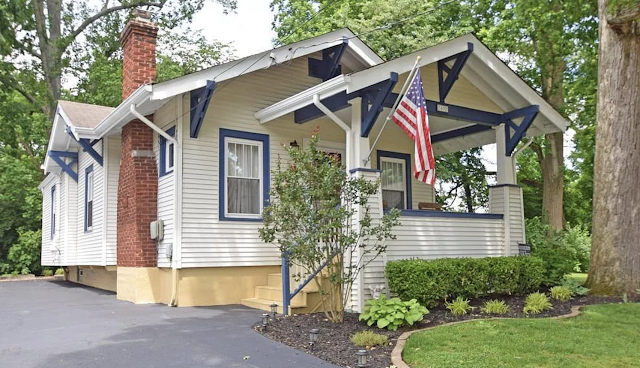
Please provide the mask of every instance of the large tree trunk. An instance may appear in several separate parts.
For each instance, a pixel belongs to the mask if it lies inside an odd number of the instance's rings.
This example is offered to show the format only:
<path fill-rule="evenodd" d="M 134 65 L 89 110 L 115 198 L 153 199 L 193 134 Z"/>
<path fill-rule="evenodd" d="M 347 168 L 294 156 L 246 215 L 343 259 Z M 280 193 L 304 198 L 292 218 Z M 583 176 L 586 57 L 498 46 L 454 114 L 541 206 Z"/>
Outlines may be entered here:
<path fill-rule="evenodd" d="M 543 212 L 550 226 L 559 230 L 564 227 L 563 206 L 563 191 L 564 185 L 563 162 L 563 133 L 559 132 L 545 135 L 546 144 L 548 147 L 540 163 L 543 180 L 543 193 L 542 204 Z"/>
<path fill-rule="evenodd" d="M 590 270 L 587 282 L 593 293 L 606 294 L 635 293 L 640 285 L 640 85 L 640 2 L 635 9 L 618 9 L 616 16 L 606 16 L 607 0 L 599 0 L 600 31 L 599 56 L 599 77 L 594 182 L 592 249 Z"/>

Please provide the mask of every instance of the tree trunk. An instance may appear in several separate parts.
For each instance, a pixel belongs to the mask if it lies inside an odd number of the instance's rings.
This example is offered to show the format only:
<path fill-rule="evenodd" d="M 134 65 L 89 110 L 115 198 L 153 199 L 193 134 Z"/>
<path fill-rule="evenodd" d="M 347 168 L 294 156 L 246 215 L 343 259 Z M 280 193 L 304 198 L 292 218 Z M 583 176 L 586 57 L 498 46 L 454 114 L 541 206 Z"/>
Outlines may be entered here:
<path fill-rule="evenodd" d="M 541 162 L 541 169 L 543 180 L 543 196 L 542 200 L 543 212 L 550 226 L 559 230 L 564 227 L 563 206 L 563 189 L 564 185 L 563 164 L 563 133 L 559 132 L 545 135 L 547 149 Z"/>
<path fill-rule="evenodd" d="M 599 76 L 594 180 L 593 218 L 591 263 L 587 284 L 595 294 L 635 293 L 640 286 L 640 204 L 640 191 L 638 187 L 640 180 L 640 20 L 640 4 L 634 9 L 618 9 L 614 17 L 605 12 L 607 0 L 599 0 Z"/>

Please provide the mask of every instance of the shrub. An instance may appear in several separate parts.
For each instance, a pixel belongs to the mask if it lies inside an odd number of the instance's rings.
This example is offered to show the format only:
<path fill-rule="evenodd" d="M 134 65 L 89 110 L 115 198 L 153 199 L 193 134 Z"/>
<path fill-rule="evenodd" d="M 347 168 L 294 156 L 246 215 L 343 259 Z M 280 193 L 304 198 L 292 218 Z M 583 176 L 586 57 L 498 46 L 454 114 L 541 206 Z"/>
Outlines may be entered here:
<path fill-rule="evenodd" d="M 369 330 L 365 330 L 367 331 L 362 331 L 355 334 L 351 336 L 350 341 L 355 345 L 359 347 L 363 347 L 382 346 L 387 344 L 388 340 L 387 336 L 379 334 Z"/>
<path fill-rule="evenodd" d="M 525 305 L 522 311 L 526 314 L 538 314 L 544 311 L 549 309 L 553 309 L 550 301 L 548 297 L 543 293 L 537 292 L 528 295 L 525 301 Z"/>
<path fill-rule="evenodd" d="M 509 306 L 502 300 L 490 300 L 485 302 L 483 306 L 481 307 L 481 311 L 487 314 L 505 314 L 509 312 L 510 310 Z"/>
<path fill-rule="evenodd" d="M 567 301 L 571 299 L 571 290 L 565 287 L 561 286 L 555 286 L 550 289 L 551 295 L 551 297 L 562 302 L 563 302 Z"/>
<path fill-rule="evenodd" d="M 64 275 L 64 270 L 63 268 L 59 268 L 55 271 L 55 275 Z"/>
<path fill-rule="evenodd" d="M 42 276 L 49 277 L 49 276 L 53 276 L 53 270 L 47 269 L 46 269 L 42 271 Z"/>
<path fill-rule="evenodd" d="M 571 295 L 576 295 L 580 296 L 589 294 L 590 289 L 585 287 L 578 281 L 574 279 L 569 277 L 565 277 L 560 285 L 570 290 L 571 291 Z"/>
<path fill-rule="evenodd" d="M 545 274 L 544 285 L 549 286 L 554 286 L 560 284 L 564 276 L 572 272 L 584 272 L 588 271 L 591 244 L 591 240 L 587 231 L 577 226 L 574 227 L 568 226 L 566 230 L 560 231 L 555 230 L 538 217 L 534 217 L 526 220 L 526 234 L 527 241 L 531 246 L 531 254 L 543 260 L 545 267 Z"/>
<path fill-rule="evenodd" d="M 540 287 L 544 276 L 544 267 L 541 260 L 531 257 L 496 257 L 479 259 L 463 258 L 456 258 L 429 260 L 418 259 L 394 261 L 388 263 L 385 270 L 390 290 L 403 300 L 417 299 L 419 303 L 428 307 L 433 307 L 443 300 L 460 296 L 464 298 L 473 298 L 494 294 L 522 294 L 536 290 Z"/>
<path fill-rule="evenodd" d="M 364 308 L 364 312 L 359 315 L 359 320 L 363 320 L 367 321 L 368 326 L 372 326 L 375 322 L 378 328 L 387 328 L 390 330 L 395 331 L 400 327 L 406 324 L 411 325 L 416 322 L 422 320 L 424 315 L 428 313 L 427 309 L 419 304 L 415 298 L 409 301 L 403 301 L 399 298 L 395 298 L 387 299 L 386 294 L 381 294 L 378 300 L 372 299 L 367 301 Z"/>
<path fill-rule="evenodd" d="M 474 308 L 469 305 L 469 300 L 463 298 L 459 296 L 453 302 L 449 302 L 445 301 L 445 305 L 447 309 L 449 309 L 451 313 L 455 316 L 461 316 L 465 315 Z"/>

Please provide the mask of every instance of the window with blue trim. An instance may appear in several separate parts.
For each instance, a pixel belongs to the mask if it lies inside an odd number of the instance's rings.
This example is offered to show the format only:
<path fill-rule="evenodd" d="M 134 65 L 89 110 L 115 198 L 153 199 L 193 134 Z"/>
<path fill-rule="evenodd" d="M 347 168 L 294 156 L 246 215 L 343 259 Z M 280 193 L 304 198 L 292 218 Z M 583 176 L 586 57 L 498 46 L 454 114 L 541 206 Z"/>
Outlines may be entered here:
<path fill-rule="evenodd" d="M 162 176 L 169 174 L 173 172 L 174 164 L 174 149 L 175 151 L 174 143 L 168 140 L 161 135 L 159 137 L 159 145 L 160 149 L 159 160 L 159 175 Z M 175 126 L 166 131 L 166 133 L 173 137 L 175 136 Z"/>
<path fill-rule="evenodd" d="M 56 189 L 56 188 L 55 184 L 51 189 L 51 217 L 50 221 L 51 231 L 51 239 L 55 238 L 56 230 L 57 206 Z"/>
<path fill-rule="evenodd" d="M 86 168 L 85 175 L 85 205 L 84 228 L 85 232 L 91 231 L 93 227 L 94 201 L 94 174 L 93 167 L 92 165 Z"/>
<path fill-rule="evenodd" d="M 377 150 L 377 168 L 382 171 L 381 176 L 381 185 L 383 204 L 384 209 L 396 208 L 401 210 L 412 209 L 411 186 L 411 156 L 408 154 Z"/>
<path fill-rule="evenodd" d="M 261 221 L 262 211 L 268 198 L 269 182 L 269 135 L 250 133 L 225 129 L 220 129 L 220 211 L 220 219 L 227 220 Z"/>

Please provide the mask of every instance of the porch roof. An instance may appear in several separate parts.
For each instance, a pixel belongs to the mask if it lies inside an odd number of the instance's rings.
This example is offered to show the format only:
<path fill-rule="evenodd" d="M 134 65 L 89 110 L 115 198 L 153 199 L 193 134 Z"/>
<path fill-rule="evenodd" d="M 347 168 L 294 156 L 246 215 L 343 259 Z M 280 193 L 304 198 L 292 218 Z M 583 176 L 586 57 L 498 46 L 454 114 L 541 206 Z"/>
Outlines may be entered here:
<path fill-rule="evenodd" d="M 460 74 L 497 106 L 503 113 L 535 105 L 539 105 L 539 112 L 528 131 L 530 135 L 539 135 L 567 130 L 569 122 L 531 88 L 512 70 L 494 54 L 472 33 L 457 38 L 348 75 L 341 75 L 271 105 L 257 112 L 255 116 L 262 124 L 312 105 L 314 96 L 318 95 L 321 100 L 340 94 L 352 94 L 389 79 L 392 72 L 400 75 L 410 72 L 418 55 L 422 58 L 422 67 L 467 51 L 471 46 L 473 50 L 470 54 Z M 435 148 L 440 154 L 496 142 L 495 134 L 492 129 L 474 132 L 471 128 L 469 133 L 433 144 Z M 436 126 L 432 128 L 432 134 L 443 133 L 467 127 L 472 128 L 472 122 L 458 116 L 449 116 L 445 113 L 431 118 Z M 474 113 L 484 113 L 475 109 Z"/>

